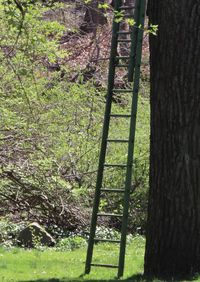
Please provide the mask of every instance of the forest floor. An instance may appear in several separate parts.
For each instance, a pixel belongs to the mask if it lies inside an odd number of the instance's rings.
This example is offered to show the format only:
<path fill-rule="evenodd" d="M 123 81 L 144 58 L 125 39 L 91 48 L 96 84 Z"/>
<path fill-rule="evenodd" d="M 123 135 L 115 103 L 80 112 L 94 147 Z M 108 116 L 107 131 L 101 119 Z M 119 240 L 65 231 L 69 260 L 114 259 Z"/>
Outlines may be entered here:
<path fill-rule="evenodd" d="M 103 268 L 93 268 L 90 275 L 83 275 L 84 271 L 84 264 L 86 253 L 86 248 L 82 248 L 72 251 L 59 252 L 55 249 L 51 248 L 42 251 L 38 249 L 28 250 L 17 248 L 8 249 L 0 248 L 0 281 L 5 282 L 68 282 L 72 281 L 77 282 L 86 281 L 91 282 L 100 281 L 98 282 L 118 281 L 116 278 L 116 270 Z M 126 260 L 124 277 L 119 281 L 147 281 L 142 276 L 143 269 L 144 249 L 145 241 L 143 237 L 137 235 L 127 247 L 126 256 Z M 98 244 L 95 248 L 95 258 L 94 262 L 98 263 L 103 262 L 111 264 L 113 263 L 117 263 L 118 253 L 118 247 L 111 244 Z M 178 280 L 181 281 L 200 281 L 197 277 L 190 280 Z M 162 281 L 160 280 L 150 280 L 155 282 Z"/>

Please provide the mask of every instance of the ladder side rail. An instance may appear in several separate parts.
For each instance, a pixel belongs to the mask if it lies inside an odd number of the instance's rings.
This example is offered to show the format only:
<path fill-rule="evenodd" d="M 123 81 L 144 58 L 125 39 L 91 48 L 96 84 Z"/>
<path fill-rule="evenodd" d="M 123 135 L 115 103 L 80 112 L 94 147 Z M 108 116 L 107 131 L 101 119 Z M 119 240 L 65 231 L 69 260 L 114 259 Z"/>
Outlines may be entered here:
<path fill-rule="evenodd" d="M 119 260 L 118 277 L 123 276 L 124 268 L 125 256 L 126 242 L 126 238 L 128 218 L 129 209 L 130 193 L 132 179 L 132 175 L 134 152 L 135 133 L 136 127 L 137 108 L 138 102 L 138 97 L 140 77 L 140 68 L 141 64 L 142 52 L 143 34 L 145 14 L 146 4 L 146 0 L 141 0 L 141 4 L 139 13 L 140 17 L 140 27 L 138 31 L 138 42 L 136 51 L 135 68 L 134 81 L 133 92 L 132 111 L 132 115 L 130 123 L 130 129 L 129 142 L 127 162 L 127 169 L 125 185 L 125 191 L 123 209 L 123 216 L 122 221 L 121 236 L 120 251 Z"/>
<path fill-rule="evenodd" d="M 136 2 L 134 14 L 134 19 L 135 23 L 132 29 L 131 38 L 131 48 L 129 61 L 128 72 L 128 80 L 129 82 L 133 82 L 134 71 L 135 67 L 135 60 L 137 44 L 138 31 L 138 27 L 140 23 L 140 12 L 141 0 L 136 0 Z"/>
<path fill-rule="evenodd" d="M 106 152 L 108 133 L 109 132 L 110 116 L 112 101 L 113 90 L 114 86 L 115 74 L 116 59 L 118 42 L 117 43 L 119 27 L 119 23 L 115 22 L 115 16 L 113 20 L 112 37 L 111 48 L 109 68 L 108 80 L 108 84 L 106 104 L 105 111 L 103 128 L 102 139 L 99 161 L 97 177 L 95 193 L 94 198 L 93 209 L 91 223 L 89 239 L 86 259 L 85 270 L 85 274 L 89 274 L 91 269 L 91 265 L 93 253 L 94 241 L 96 229 L 98 213 L 99 206 L 101 193 L 101 188 L 102 184 L 104 167 Z M 115 0 L 115 10 L 120 12 L 121 0 Z"/>

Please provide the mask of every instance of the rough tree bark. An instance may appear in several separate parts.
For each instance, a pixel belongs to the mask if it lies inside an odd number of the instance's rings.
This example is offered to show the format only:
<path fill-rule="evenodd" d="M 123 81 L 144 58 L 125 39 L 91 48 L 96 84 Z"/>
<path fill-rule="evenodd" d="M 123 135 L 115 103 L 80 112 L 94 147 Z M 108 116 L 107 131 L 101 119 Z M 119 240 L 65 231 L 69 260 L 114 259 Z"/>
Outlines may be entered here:
<path fill-rule="evenodd" d="M 145 275 L 163 277 L 185 275 L 200 271 L 200 0 L 181 0 L 177 1 L 171 0 L 160 1 L 156 0 L 149 0 L 148 12 L 151 23 L 159 25 L 158 36 L 151 36 L 150 41 L 151 85 L 151 132 L 150 165 L 150 186 L 145 263 Z"/>

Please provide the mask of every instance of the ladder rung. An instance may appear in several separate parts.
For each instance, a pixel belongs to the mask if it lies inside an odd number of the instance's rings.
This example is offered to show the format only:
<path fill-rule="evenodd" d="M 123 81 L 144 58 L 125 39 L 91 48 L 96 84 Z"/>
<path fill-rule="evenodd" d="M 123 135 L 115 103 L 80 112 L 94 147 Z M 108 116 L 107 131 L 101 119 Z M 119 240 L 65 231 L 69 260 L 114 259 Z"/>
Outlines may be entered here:
<path fill-rule="evenodd" d="M 104 167 L 114 167 L 125 168 L 128 166 L 125 164 L 104 164 Z"/>
<path fill-rule="evenodd" d="M 130 141 L 127 139 L 128 140 L 124 139 L 117 139 L 119 140 L 115 139 L 107 139 L 107 142 L 120 143 L 127 143 Z"/>
<path fill-rule="evenodd" d="M 120 31 L 116 33 L 120 35 L 123 34 L 124 35 L 128 35 L 132 34 L 132 32 L 126 31 Z"/>
<path fill-rule="evenodd" d="M 123 217 L 123 215 L 121 214 L 117 214 L 103 213 L 98 213 L 97 216 L 101 216 L 105 217 L 103 216 L 108 217 Z"/>
<path fill-rule="evenodd" d="M 123 43 L 130 43 L 132 41 L 129 39 L 118 39 L 118 42 Z"/>
<path fill-rule="evenodd" d="M 129 118 L 133 115 L 129 115 L 117 114 L 110 114 L 110 117 L 114 117 L 118 118 L 122 117 L 123 118 Z"/>
<path fill-rule="evenodd" d="M 113 92 L 119 92 L 122 93 L 120 92 L 125 93 L 131 93 L 134 91 L 131 89 L 113 89 Z"/>
<path fill-rule="evenodd" d="M 126 14 L 122 16 L 124 16 L 124 18 L 134 18 L 134 15 L 132 14 Z"/>
<path fill-rule="evenodd" d="M 134 9 L 136 7 L 133 5 L 131 6 L 121 6 L 120 9 L 126 10 L 130 9 Z"/>
<path fill-rule="evenodd" d="M 116 56 L 116 59 L 130 59 L 130 56 Z"/>
<path fill-rule="evenodd" d="M 129 66 L 128 64 L 124 65 L 119 64 L 115 66 L 118 67 L 125 67 L 125 68 Z"/>
<path fill-rule="evenodd" d="M 95 238 L 94 238 L 94 241 L 97 242 L 108 242 L 115 243 L 119 243 L 122 241 L 118 240 L 107 239 Z"/>
<path fill-rule="evenodd" d="M 121 193 L 125 192 L 125 189 L 112 189 L 105 188 L 101 189 L 101 192 L 114 192 Z"/>
<path fill-rule="evenodd" d="M 118 265 L 104 264 L 98 264 L 92 263 L 89 265 L 97 267 L 103 267 L 114 268 L 118 268 Z"/>

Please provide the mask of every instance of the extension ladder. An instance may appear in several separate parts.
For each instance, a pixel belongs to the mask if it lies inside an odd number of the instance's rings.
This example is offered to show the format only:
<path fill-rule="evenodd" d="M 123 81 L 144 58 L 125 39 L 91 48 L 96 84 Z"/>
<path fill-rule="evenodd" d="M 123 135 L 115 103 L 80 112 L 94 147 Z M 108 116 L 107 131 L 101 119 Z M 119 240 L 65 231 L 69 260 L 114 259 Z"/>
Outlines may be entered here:
<path fill-rule="evenodd" d="M 123 277 L 125 257 L 126 239 L 128 218 L 130 195 L 132 178 L 133 166 L 133 161 L 136 121 L 140 73 L 140 69 L 142 53 L 142 48 L 144 24 L 146 4 L 146 0 L 136 0 L 135 6 L 124 6 L 121 0 L 115 0 L 115 16 L 124 14 L 122 21 L 119 21 L 114 17 L 113 23 L 111 49 L 109 69 L 107 97 L 104 120 L 102 139 L 99 162 L 96 185 L 92 217 L 90 231 L 87 254 L 85 269 L 85 274 L 89 274 L 92 266 L 99 267 L 106 267 L 118 269 L 118 278 Z M 92 263 L 94 243 L 101 242 L 106 242 L 119 243 L 120 247 L 118 265 Z M 99 217 L 116 217 L 121 219 L 121 236 L 120 240 L 101 239 L 96 237 L 96 233 L 97 221 Z M 99 213 L 99 207 L 102 193 L 121 193 L 123 196 L 123 210 L 122 214 L 108 213 Z M 107 168 L 120 168 L 125 169 L 126 173 L 124 187 L 122 188 L 106 188 L 102 187 L 104 175 L 104 170 Z M 127 164 L 110 164 L 106 163 L 106 157 L 107 145 L 110 143 L 115 143 L 122 144 L 127 143 Z M 127 140 L 123 139 L 108 139 L 109 133 L 110 120 L 111 118 L 124 119 L 130 119 L 130 126 L 129 137 Z M 111 108 L 113 101 L 113 95 L 117 93 L 124 94 L 129 92 L 132 96 L 132 101 L 131 112 L 128 114 L 116 114 L 111 112 Z M 128 72 L 128 81 L 133 82 L 131 88 L 121 89 L 115 87 L 115 82 L 116 68 L 125 68 Z M 118 46 L 123 43 L 130 42 L 129 56 L 122 56 L 118 55 Z M 130 18 L 134 19 L 135 23 L 134 27 L 129 31 L 120 30 L 122 23 L 126 18 Z M 121 39 L 121 35 L 125 35 L 125 34 L 130 36 L 131 39 Z M 124 60 L 128 63 L 123 63 Z"/>

